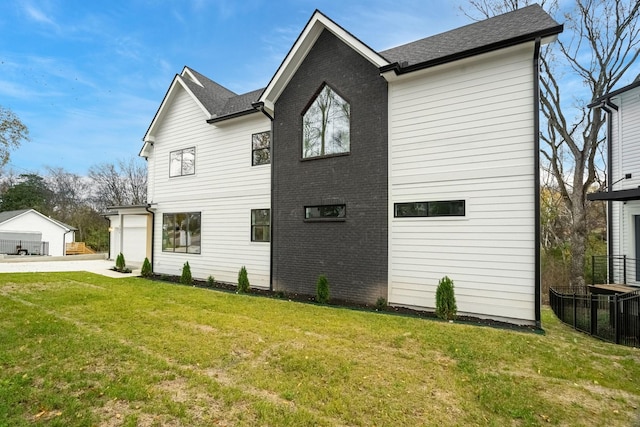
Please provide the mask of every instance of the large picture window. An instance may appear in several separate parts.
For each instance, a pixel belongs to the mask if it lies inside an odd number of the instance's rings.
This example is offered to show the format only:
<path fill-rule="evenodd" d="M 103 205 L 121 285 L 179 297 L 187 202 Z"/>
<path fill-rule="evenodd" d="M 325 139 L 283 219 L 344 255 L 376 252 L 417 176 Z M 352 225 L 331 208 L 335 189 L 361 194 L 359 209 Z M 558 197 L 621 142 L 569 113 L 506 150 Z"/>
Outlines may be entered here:
<path fill-rule="evenodd" d="M 187 175 L 191 175 L 195 173 L 195 147 L 170 152 L 170 177 L 182 176 Z"/>
<path fill-rule="evenodd" d="M 251 241 L 262 242 L 270 242 L 270 209 L 255 209 L 251 211 Z"/>
<path fill-rule="evenodd" d="M 169 213 L 163 214 L 162 241 L 162 250 L 165 252 L 174 252 L 200 254 L 201 250 L 201 214 L 198 212 L 190 212 L 188 213 Z"/>
<path fill-rule="evenodd" d="M 263 132 L 252 135 L 252 166 L 266 164 L 270 164 L 270 150 L 271 132 L 267 131 L 268 132 Z"/>
<path fill-rule="evenodd" d="M 303 114 L 303 129 L 302 158 L 310 158 L 342 153 L 348 153 L 350 149 L 350 104 L 327 85 L 325 84 L 307 109 Z"/>
<path fill-rule="evenodd" d="M 420 202 L 398 203 L 394 203 L 394 217 L 432 217 L 455 216 L 465 216 L 465 200 L 455 200 L 453 201 L 438 201 Z"/>

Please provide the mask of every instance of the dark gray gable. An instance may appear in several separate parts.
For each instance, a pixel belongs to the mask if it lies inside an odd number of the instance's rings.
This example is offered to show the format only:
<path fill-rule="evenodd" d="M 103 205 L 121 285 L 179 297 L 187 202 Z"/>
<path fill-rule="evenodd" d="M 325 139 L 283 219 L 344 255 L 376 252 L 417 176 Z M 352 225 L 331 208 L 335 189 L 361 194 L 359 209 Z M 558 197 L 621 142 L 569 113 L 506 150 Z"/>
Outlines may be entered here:
<path fill-rule="evenodd" d="M 524 8 L 475 23 L 433 36 L 380 52 L 389 62 L 399 64 L 401 68 L 421 68 L 430 64 L 441 63 L 478 53 L 520 43 L 540 37 L 552 36 L 562 31 L 562 26 L 552 19 L 539 5 L 535 4 Z M 397 68 L 392 65 L 390 69 Z"/>
<path fill-rule="evenodd" d="M 0 212 L 0 223 L 2 223 L 20 215 L 30 210 L 31 209 L 23 209 L 19 210 L 9 211 Z"/>

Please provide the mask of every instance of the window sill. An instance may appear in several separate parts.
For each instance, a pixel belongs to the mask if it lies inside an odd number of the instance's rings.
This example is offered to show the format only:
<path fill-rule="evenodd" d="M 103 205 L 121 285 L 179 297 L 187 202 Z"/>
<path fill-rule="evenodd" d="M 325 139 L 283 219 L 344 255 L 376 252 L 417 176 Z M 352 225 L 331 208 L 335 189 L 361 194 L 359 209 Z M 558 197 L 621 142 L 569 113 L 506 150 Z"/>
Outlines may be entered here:
<path fill-rule="evenodd" d="M 320 156 L 316 156 L 304 158 L 300 158 L 300 161 L 303 162 L 315 160 L 320 159 L 334 158 L 336 157 L 349 156 L 351 152 L 347 152 L 343 153 L 338 153 Z"/>
<path fill-rule="evenodd" d="M 326 222 L 345 222 L 347 218 L 314 218 L 312 219 L 303 219 L 303 222 L 307 223 Z"/>

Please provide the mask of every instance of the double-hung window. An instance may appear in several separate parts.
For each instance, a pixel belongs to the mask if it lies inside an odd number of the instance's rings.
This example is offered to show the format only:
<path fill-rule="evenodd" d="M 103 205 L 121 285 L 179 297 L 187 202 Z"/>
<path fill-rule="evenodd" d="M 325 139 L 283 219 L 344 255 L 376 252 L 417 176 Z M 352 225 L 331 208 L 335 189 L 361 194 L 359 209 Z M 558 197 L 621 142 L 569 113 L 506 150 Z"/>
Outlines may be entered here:
<path fill-rule="evenodd" d="M 260 242 L 270 242 L 270 209 L 252 209 L 251 212 L 251 241 Z"/>
<path fill-rule="evenodd" d="M 170 177 L 175 177 L 180 176 L 191 175 L 195 173 L 195 147 L 192 147 L 170 152 Z"/>
<path fill-rule="evenodd" d="M 252 166 L 266 164 L 270 164 L 270 150 L 271 132 L 267 131 L 265 132 L 257 133 L 252 135 Z"/>

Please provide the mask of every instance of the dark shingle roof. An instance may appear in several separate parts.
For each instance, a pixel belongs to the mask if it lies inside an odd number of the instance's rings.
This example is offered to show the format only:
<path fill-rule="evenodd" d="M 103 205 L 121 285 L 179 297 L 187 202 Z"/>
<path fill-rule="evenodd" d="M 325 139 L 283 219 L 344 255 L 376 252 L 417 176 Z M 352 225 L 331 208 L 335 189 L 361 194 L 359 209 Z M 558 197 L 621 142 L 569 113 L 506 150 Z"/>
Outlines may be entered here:
<path fill-rule="evenodd" d="M 536 4 L 481 21 L 443 33 L 380 52 L 383 57 L 392 63 L 398 63 L 404 68 L 437 61 L 446 62 L 446 58 L 458 56 L 465 52 L 472 54 L 478 50 L 488 51 L 494 46 L 505 46 L 510 40 L 514 44 L 533 39 L 538 36 L 543 37 L 553 35 L 562 31 L 562 26 L 552 19 L 539 5 Z"/>
<path fill-rule="evenodd" d="M 378 53 L 391 64 L 381 68 L 381 72 L 396 68 L 400 72 L 408 72 L 428 66 L 453 60 L 534 39 L 536 37 L 544 37 L 557 34 L 562 31 L 562 26 L 554 21 L 539 5 L 535 4 L 511 12 L 400 46 Z M 251 104 L 259 99 L 263 89 L 238 95 L 218 84 L 192 69 L 187 67 L 203 86 L 199 85 L 188 78 L 183 78 L 187 85 L 213 117 L 210 122 L 220 121 L 255 111 Z"/>

